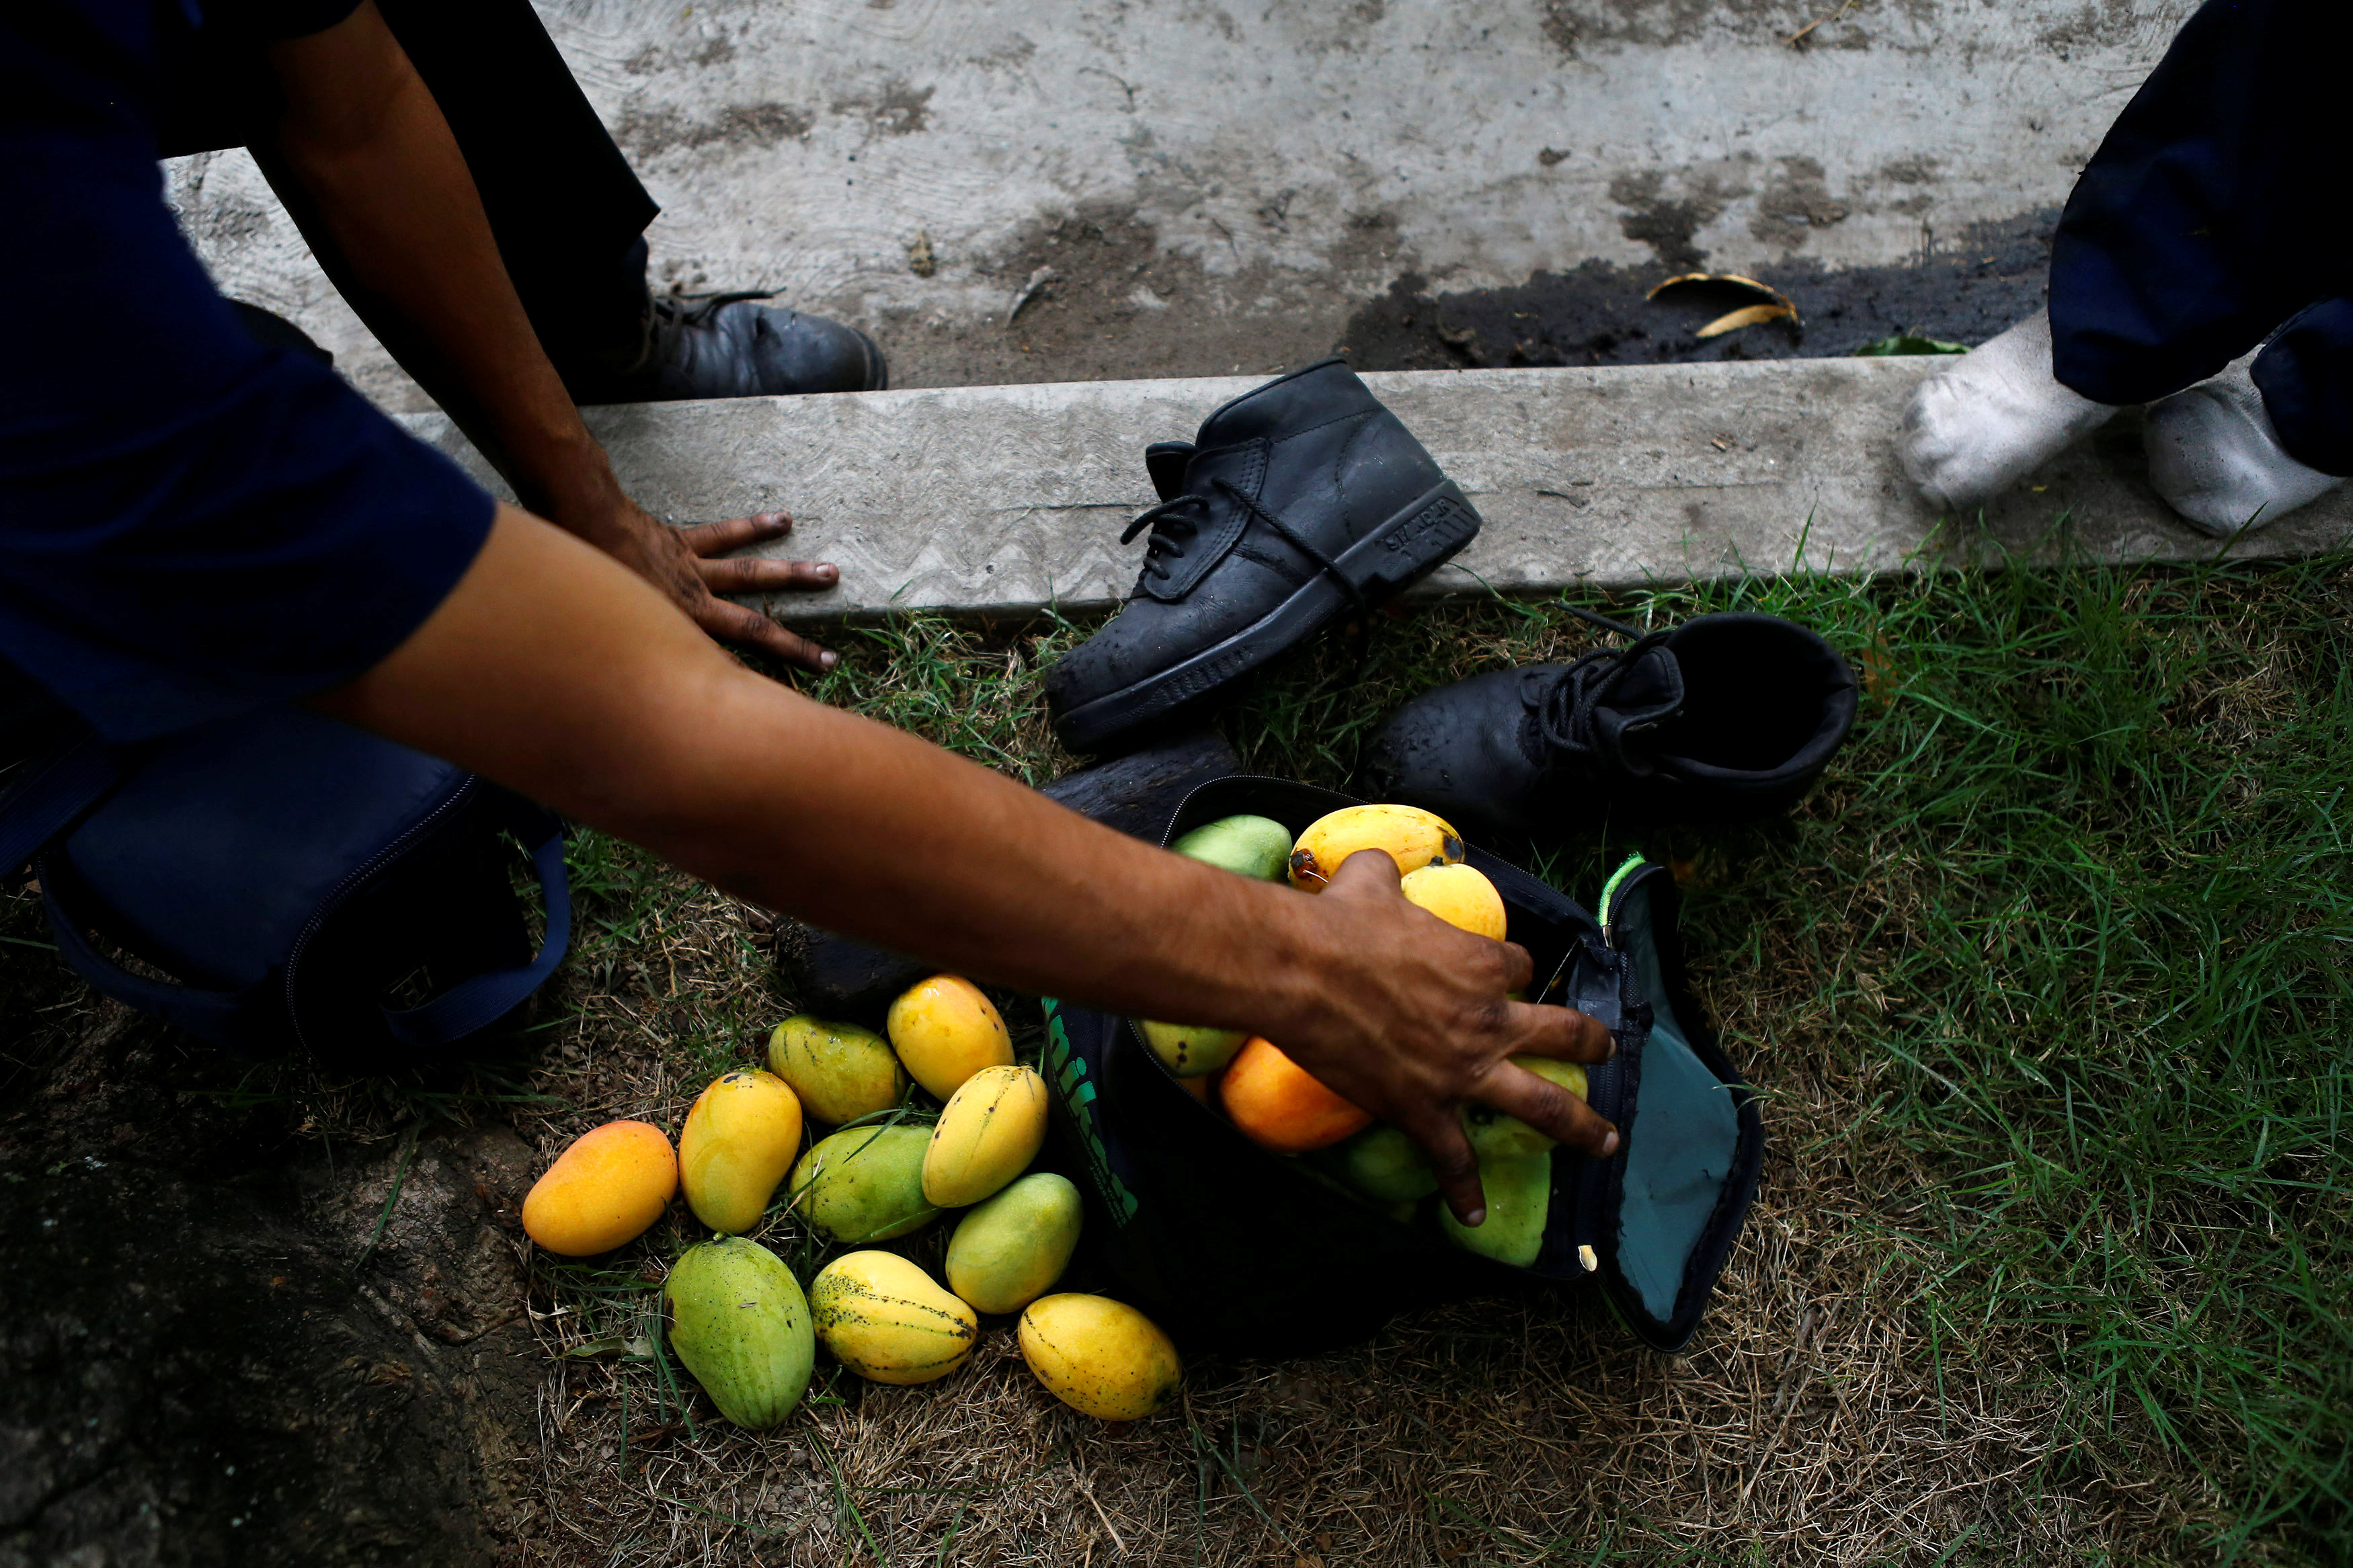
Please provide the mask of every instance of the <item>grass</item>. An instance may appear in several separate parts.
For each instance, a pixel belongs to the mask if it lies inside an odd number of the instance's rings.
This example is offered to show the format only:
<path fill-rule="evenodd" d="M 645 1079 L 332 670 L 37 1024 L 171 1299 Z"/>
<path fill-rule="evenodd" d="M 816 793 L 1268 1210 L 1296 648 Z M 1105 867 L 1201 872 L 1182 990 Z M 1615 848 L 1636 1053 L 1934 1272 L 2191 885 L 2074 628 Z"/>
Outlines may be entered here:
<path fill-rule="evenodd" d="M 2021 572 L 1885 582 L 1777 581 L 1651 595 L 1615 610 L 1650 621 L 1732 606 L 1768 609 L 1825 627 L 1867 675 L 1866 720 L 1831 784 L 1789 825 L 1678 837 L 1665 847 L 1689 884 L 1692 938 L 1726 1033 L 1784 1108 L 1810 1092 L 1782 1062 L 1841 1082 L 1852 1120 L 1781 1147 L 1801 1182 L 1859 1184 L 1858 1229 L 1883 1256 L 1870 1281 L 1913 1319 L 1942 1397 L 2002 1354 L 2045 1409 L 2029 1487 L 2128 1486 L 2152 1464 L 2174 1491 L 2138 1548 L 2339 1561 L 2353 1551 L 2353 1295 L 2345 1283 L 2353 1173 L 2348 1152 L 2353 892 L 2345 829 L 2353 747 L 2345 564 Z M 1590 634 L 1555 607 L 1498 605 L 1422 615 L 1353 681 L 1339 648 L 1293 665 L 1223 716 L 1253 769 L 1344 784 L 1359 734 L 1398 699 L 1440 679 L 1583 647 Z M 959 664 L 993 668 L 997 647 L 922 625 L 872 635 L 892 664 L 836 677 L 832 694 L 939 731 L 930 705 Z M 1632 839 L 1605 824 L 1545 868 L 1587 896 Z M 1022 706 L 998 701 L 987 751 L 1028 762 Z M 1022 650 L 1042 660 L 1066 633 Z"/>
<path fill-rule="evenodd" d="M 692 1235 L 676 1219 L 596 1267 L 533 1260 L 532 1308 L 549 1365 L 516 1550 L 526 1563 L 1575 1563 L 2340 1562 L 2353 1556 L 2353 1322 L 2348 956 L 2353 912 L 2345 834 L 2353 570 L 2341 559 L 2290 564 L 1968 573 L 1876 583 L 1762 580 L 1592 604 L 1642 623 L 1738 605 L 1821 626 L 1865 674 L 1865 715 L 1824 787 L 1785 823 L 1644 837 L 1597 821 L 1539 868 L 1584 899 L 1630 847 L 1669 858 L 1683 882 L 1695 976 L 1731 1051 L 1767 1095 L 1768 1173 L 1707 1325 L 1683 1357 L 1641 1352 L 1585 1300 L 1469 1303 L 1401 1319 L 1369 1345 L 1307 1362 L 1196 1363 L 1180 1409 L 1123 1429 L 1074 1418 L 1036 1387 L 1000 1326 L 957 1376 L 928 1388 L 885 1390 L 823 1368 L 801 1415 L 766 1436 L 730 1429 L 656 1347 L 660 1275 Z M 608 839 L 575 844 L 578 945 L 504 1062 L 417 1079 L 331 1084 L 297 1063 L 219 1073 L 218 1096 L 283 1113 L 289 1131 L 391 1156 L 402 1127 L 425 1115 L 509 1121 L 545 1156 L 588 1124 L 638 1114 L 672 1128 L 712 1071 L 756 1058 L 766 1027 L 791 1007 L 767 959 L 765 919 Z M 1218 718 L 1253 770 L 1343 784 L 1362 733 L 1402 697 L 1462 673 L 1580 651 L 1596 635 L 1557 605 L 1492 604 L 1433 607 L 1381 626 L 1361 673 L 1337 640 L 1273 670 Z M 922 619 L 842 635 L 846 664 L 814 689 L 1037 782 L 1072 766 L 1047 734 L 1035 674 L 1087 626 L 960 627 Z M 806 1272 L 824 1255 L 778 1202 L 766 1238 Z M 27 972 L 54 959 L 10 946 L 0 963 Z M 17 899 L 7 934 L 44 935 Z M 935 1268 L 939 1228 L 907 1244 Z"/>

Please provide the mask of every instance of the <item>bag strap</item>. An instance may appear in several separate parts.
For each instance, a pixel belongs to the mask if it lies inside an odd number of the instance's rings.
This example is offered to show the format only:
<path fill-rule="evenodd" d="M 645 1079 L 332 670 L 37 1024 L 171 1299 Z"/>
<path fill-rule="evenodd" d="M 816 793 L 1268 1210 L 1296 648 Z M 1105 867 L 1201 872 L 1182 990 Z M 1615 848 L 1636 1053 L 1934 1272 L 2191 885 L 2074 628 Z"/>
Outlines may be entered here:
<path fill-rule="evenodd" d="M 122 779 L 122 768 L 113 752 L 83 731 L 59 742 L 27 766 L 24 781 L 0 802 L 0 874 L 24 865 Z"/>
<path fill-rule="evenodd" d="M 385 1011 L 385 1022 L 394 1037 L 404 1044 L 422 1047 L 441 1047 L 487 1026 L 522 1002 L 550 976 L 567 951 L 571 929 L 571 905 L 564 857 L 565 840 L 561 820 L 543 808 L 520 802 L 512 825 L 521 836 L 538 834 L 530 849 L 545 910 L 545 933 L 539 954 L 528 964 L 474 976 L 418 1007 Z"/>
<path fill-rule="evenodd" d="M 230 1045 L 243 1005 L 237 993 L 205 990 L 134 974 L 105 956 L 88 942 L 79 921 L 68 912 L 55 893 L 56 877 L 43 857 L 34 864 L 41 884 L 43 902 L 60 954 L 94 989 L 134 1007 L 158 1015 L 170 1023 L 213 1043 Z"/>

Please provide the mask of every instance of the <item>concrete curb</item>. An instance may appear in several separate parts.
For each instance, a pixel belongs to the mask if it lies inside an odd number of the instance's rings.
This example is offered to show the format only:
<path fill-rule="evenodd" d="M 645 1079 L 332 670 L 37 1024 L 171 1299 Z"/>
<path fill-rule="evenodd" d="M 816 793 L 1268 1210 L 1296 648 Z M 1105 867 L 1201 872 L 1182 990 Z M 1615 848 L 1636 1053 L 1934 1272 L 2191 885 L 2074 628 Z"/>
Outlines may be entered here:
<path fill-rule="evenodd" d="M 2220 553 L 2218 543 L 2178 521 L 2145 482 L 2136 415 L 2127 414 L 1973 520 L 1945 524 L 1905 484 L 1892 446 L 1906 395 L 1935 361 L 1842 359 L 1578 369 L 1384 373 L 1365 377 L 1472 497 L 1486 525 L 1470 549 L 1417 591 L 1425 595 L 1619 588 L 1794 571 L 1866 574 L 2054 556 L 2065 549 L 2101 562 L 2203 560 Z M 681 523 L 782 508 L 797 520 L 786 553 L 839 564 L 838 589 L 776 599 L 767 606 L 790 621 L 872 617 L 893 611 L 1027 615 L 1050 603 L 1074 613 L 1109 607 L 1131 587 L 1144 542 L 1118 543 L 1125 521 L 1154 500 L 1140 456 L 1148 441 L 1190 437 L 1205 415 L 1264 377 L 1015 385 L 607 407 L 588 412 L 626 486 L 654 512 Z M 2353 487 L 2232 546 L 2232 556 L 2316 554 L 2353 540 Z M 503 494 L 485 463 L 440 415 L 414 415 L 406 423 Z"/>

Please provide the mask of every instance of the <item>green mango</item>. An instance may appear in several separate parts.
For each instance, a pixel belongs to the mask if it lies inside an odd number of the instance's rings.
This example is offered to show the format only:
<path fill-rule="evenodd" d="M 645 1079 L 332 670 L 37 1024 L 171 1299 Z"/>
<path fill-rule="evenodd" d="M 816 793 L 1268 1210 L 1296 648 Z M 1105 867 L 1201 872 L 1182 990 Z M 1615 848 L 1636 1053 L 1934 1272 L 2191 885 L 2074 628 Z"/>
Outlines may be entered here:
<path fill-rule="evenodd" d="M 1016 1313 L 1052 1288 L 1066 1268 L 1079 1239 L 1082 1218 L 1082 1195 L 1067 1178 L 1049 1172 L 1027 1174 L 966 1212 L 953 1235 L 945 1255 L 945 1277 L 954 1293 L 979 1311 L 996 1314 Z"/>
<path fill-rule="evenodd" d="M 1224 1069 L 1250 1037 L 1244 1033 L 1138 1019 L 1137 1026 L 1146 1043 L 1177 1078 L 1198 1078 Z"/>
<path fill-rule="evenodd" d="M 1440 1205 L 1440 1219 L 1448 1236 L 1465 1249 L 1521 1268 L 1533 1266 L 1541 1251 L 1548 1213 L 1552 1172 L 1549 1153 L 1481 1161 L 1480 1173 L 1486 1202 L 1484 1223 L 1475 1227 L 1462 1226 L 1450 1209 Z"/>
<path fill-rule="evenodd" d="M 1410 1204 L 1438 1190 L 1438 1184 L 1424 1152 L 1406 1133 L 1392 1124 L 1377 1123 L 1341 1143 L 1311 1156 L 1356 1191 L 1380 1203 Z"/>
<path fill-rule="evenodd" d="M 1491 1159 L 1524 1158 L 1548 1153 L 1556 1142 L 1524 1122 L 1491 1108 L 1474 1104 L 1464 1109 L 1464 1127 L 1482 1166 Z M 1587 1077 L 1582 1066 L 1535 1056 L 1523 1055 L 1511 1058 L 1513 1063 L 1564 1088 L 1581 1100 L 1588 1097 Z"/>
<path fill-rule="evenodd" d="M 771 1071 L 789 1085 L 812 1120 L 836 1126 L 898 1105 L 908 1086 L 908 1076 L 888 1042 L 879 1034 L 852 1024 L 830 1023 L 805 1014 L 787 1018 L 774 1030 L 766 1050 Z"/>
<path fill-rule="evenodd" d="M 803 1155 L 790 1174 L 791 1191 L 798 1196 L 798 1211 L 815 1229 L 834 1241 L 853 1247 L 899 1237 L 918 1229 L 942 1211 L 923 1199 L 922 1172 L 933 1129 L 922 1122 L 844 1129 L 819 1142 Z"/>
<path fill-rule="evenodd" d="M 779 1425 L 797 1405 L 812 1375 L 815 1344 L 812 1318 L 805 1294 L 788 1266 L 763 1246 L 733 1236 L 691 1247 L 672 1267 L 664 1288 L 671 1316 L 670 1341 L 681 1362 L 706 1390 L 727 1419 L 745 1430 L 763 1430 Z"/>
<path fill-rule="evenodd" d="M 1285 879 L 1293 842 L 1290 832 L 1280 824 L 1263 816 L 1240 815 L 1222 818 L 1190 831 L 1168 846 L 1176 853 L 1246 876 L 1264 879 Z"/>

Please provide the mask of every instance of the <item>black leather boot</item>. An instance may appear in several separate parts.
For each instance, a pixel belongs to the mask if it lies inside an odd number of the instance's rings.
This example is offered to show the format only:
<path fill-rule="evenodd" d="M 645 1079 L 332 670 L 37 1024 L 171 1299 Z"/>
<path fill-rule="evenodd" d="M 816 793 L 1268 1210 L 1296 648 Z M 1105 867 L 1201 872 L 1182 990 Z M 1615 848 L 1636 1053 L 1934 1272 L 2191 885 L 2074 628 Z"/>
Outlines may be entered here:
<path fill-rule="evenodd" d="M 1647 634 L 1599 621 L 1635 640 L 1630 647 L 1599 648 L 1567 665 L 1530 666 L 1484 674 L 1422 694 L 1401 706 L 1369 739 L 1356 787 L 1366 799 L 1413 805 L 1436 812 L 1471 837 L 1514 844 L 1555 839 L 1608 811 L 1651 822 L 1749 819 L 1787 810 L 1813 785 L 1849 731 L 1856 711 L 1856 682 L 1845 660 L 1817 634 L 1779 617 L 1752 612 L 1697 616 L 1671 630 Z"/>
<path fill-rule="evenodd" d="M 645 305 L 633 346 L 579 363 L 559 363 L 575 401 L 585 405 L 885 390 L 889 382 L 885 356 L 866 332 L 846 324 L 758 303 L 765 294 L 723 294 L 702 299 L 654 297 Z"/>
<path fill-rule="evenodd" d="M 658 298 L 654 300 L 649 367 L 654 384 L 649 401 L 885 390 L 889 384 L 884 354 L 867 333 L 852 326 L 757 302 L 768 296 L 752 293 L 692 300 Z"/>
<path fill-rule="evenodd" d="M 1234 682 L 1347 613 L 1362 616 L 1455 553 L 1479 531 L 1479 516 L 1417 441 L 1344 363 L 1332 359 L 1267 384 L 1210 414 L 1193 442 L 1155 443 L 1145 456 L 1161 503 L 1134 519 L 1121 541 L 1152 531 L 1137 586 L 1118 616 L 1047 671 L 1047 693 L 1059 736 L 1071 751 L 1103 752 Z"/>

